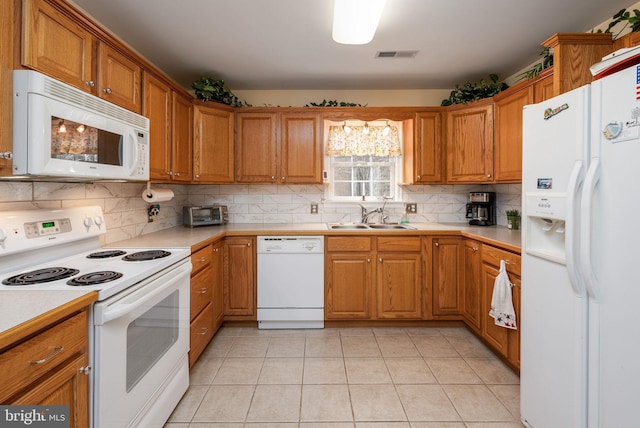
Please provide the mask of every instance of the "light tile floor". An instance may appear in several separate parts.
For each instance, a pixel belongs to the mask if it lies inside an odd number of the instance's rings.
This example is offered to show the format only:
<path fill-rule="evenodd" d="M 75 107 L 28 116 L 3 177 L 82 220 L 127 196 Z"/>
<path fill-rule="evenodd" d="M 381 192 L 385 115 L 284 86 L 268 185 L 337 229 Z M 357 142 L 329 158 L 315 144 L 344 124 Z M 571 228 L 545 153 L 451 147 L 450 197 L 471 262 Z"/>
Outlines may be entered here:
<path fill-rule="evenodd" d="M 329 328 L 321 330 L 260 330 L 256 328 L 224 327 L 211 342 L 191 371 L 190 387 L 164 428 L 487 428 L 520 428 L 519 415 L 519 378 L 465 328 Z"/>

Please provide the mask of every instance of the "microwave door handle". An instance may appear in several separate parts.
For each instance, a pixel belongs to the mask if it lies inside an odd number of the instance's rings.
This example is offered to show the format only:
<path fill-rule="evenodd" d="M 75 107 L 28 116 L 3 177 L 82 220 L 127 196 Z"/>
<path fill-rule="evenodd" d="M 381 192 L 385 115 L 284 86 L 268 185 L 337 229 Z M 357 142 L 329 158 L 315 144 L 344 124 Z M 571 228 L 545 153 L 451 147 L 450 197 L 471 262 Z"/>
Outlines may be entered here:
<path fill-rule="evenodd" d="M 129 158 L 132 159 L 131 166 L 127 172 L 128 177 L 133 175 L 139 161 L 138 156 L 137 138 L 134 130 L 129 128 L 127 131 L 128 140 L 127 138 L 128 144 L 129 154 L 130 154 Z M 124 162 L 121 163 L 124 165 Z"/>

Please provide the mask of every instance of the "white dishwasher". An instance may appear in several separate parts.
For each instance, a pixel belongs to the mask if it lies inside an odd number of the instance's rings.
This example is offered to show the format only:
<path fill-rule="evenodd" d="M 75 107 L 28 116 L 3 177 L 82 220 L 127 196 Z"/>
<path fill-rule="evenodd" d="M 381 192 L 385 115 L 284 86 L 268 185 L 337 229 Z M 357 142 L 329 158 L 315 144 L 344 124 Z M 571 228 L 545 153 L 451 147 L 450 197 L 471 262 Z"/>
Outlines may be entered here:
<path fill-rule="evenodd" d="M 316 328 L 324 328 L 324 236 L 258 236 L 257 241 L 257 313 L 258 325 L 260 329 Z"/>

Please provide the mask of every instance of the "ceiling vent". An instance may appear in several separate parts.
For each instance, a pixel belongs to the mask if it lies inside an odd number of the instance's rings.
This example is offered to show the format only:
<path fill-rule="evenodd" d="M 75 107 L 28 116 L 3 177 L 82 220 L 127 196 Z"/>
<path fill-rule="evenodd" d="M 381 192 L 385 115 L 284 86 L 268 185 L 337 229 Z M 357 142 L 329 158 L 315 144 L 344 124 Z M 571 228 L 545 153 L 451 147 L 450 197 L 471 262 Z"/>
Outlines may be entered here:
<path fill-rule="evenodd" d="M 408 50 L 404 51 L 380 51 L 376 52 L 375 58 L 413 58 L 417 55 L 418 51 L 416 50 Z"/>

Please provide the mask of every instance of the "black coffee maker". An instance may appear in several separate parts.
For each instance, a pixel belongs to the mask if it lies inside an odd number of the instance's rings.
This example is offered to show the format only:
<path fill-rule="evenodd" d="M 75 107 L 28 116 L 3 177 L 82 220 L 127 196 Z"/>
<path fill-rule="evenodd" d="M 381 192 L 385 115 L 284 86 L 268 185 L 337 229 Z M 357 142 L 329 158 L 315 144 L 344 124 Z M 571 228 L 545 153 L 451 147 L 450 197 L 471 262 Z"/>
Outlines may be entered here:
<path fill-rule="evenodd" d="M 496 207 L 495 192 L 469 192 L 469 201 L 466 205 L 466 218 L 471 219 L 468 224 L 479 226 L 490 226 L 496 224 Z"/>

